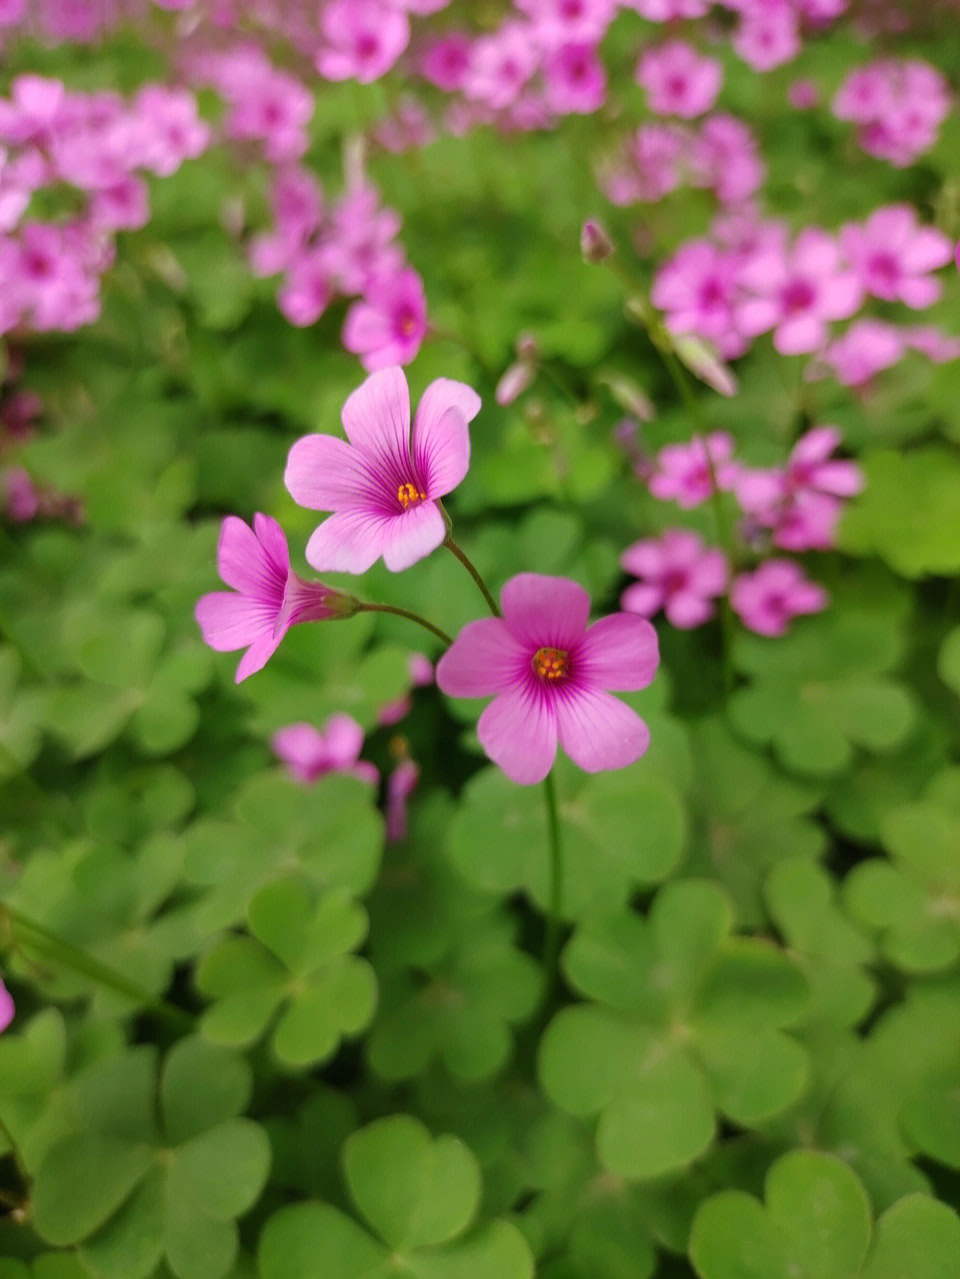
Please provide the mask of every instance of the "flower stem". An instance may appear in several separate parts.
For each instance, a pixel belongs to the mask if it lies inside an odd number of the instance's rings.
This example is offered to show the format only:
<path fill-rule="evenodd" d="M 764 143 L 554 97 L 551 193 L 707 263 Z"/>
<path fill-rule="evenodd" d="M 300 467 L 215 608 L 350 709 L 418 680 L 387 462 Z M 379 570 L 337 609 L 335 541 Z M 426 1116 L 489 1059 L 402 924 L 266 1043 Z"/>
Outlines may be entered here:
<path fill-rule="evenodd" d="M 447 547 L 464 566 L 468 571 L 481 592 L 492 614 L 496 617 L 500 617 L 500 610 L 495 600 L 483 580 L 479 572 L 457 543 L 453 539 L 449 532 L 443 544 Z"/>
<path fill-rule="evenodd" d="M 549 1001 L 558 982 L 559 974 L 560 933 L 561 929 L 562 870 L 559 815 L 554 780 L 552 770 L 544 780 L 544 791 L 547 813 L 548 839 L 548 849 L 550 861 L 550 895 L 543 954 L 543 965 L 546 976 L 545 1003 Z"/>
<path fill-rule="evenodd" d="M 39 952 L 51 960 L 60 962 L 106 987 L 135 1001 L 183 1029 L 190 1029 L 195 1019 L 189 1014 L 152 994 L 129 980 L 121 973 L 97 960 L 6 903 L 0 903 L 0 917 L 5 915 L 13 926 L 19 946 Z"/>
<path fill-rule="evenodd" d="M 361 602 L 358 611 L 387 613 L 402 617 L 418 624 L 430 631 L 448 646 L 452 643 L 452 638 L 445 632 L 418 614 L 398 606 L 383 604 Z"/>

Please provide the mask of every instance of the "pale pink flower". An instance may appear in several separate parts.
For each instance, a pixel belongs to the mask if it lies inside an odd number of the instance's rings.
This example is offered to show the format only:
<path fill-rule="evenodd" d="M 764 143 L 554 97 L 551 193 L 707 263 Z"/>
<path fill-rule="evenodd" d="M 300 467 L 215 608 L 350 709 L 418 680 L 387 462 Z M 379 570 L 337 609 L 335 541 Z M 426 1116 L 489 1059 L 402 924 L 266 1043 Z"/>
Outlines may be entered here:
<path fill-rule="evenodd" d="M 646 90 L 649 108 L 658 114 L 673 115 L 688 118 L 703 114 L 711 109 L 720 90 L 723 76 L 722 66 L 717 60 L 699 55 L 693 47 L 683 41 L 675 40 L 658 47 L 645 50 L 636 68 L 636 80 Z"/>
<path fill-rule="evenodd" d="M 218 547 L 218 571 L 221 579 L 234 590 L 204 595 L 195 606 L 195 616 L 206 644 L 218 651 L 247 650 L 236 671 L 236 683 L 261 669 L 272 655 L 291 625 L 301 622 L 325 620 L 351 616 L 358 610 L 355 598 L 316 581 L 307 582 L 291 571 L 286 538 L 279 524 L 267 515 L 255 514 L 252 531 L 240 518 L 231 515 L 224 520 Z"/>
<path fill-rule="evenodd" d="M 0 981 L 0 1033 L 7 1029 L 15 1015 L 15 1005 L 13 999 L 1 978 Z"/>
<path fill-rule="evenodd" d="M 470 71 L 472 42 L 465 34 L 453 32 L 439 37 L 428 43 L 421 54 L 418 65 L 421 75 L 431 83 L 449 94 L 462 89 Z"/>
<path fill-rule="evenodd" d="M 747 123 L 733 116 L 721 113 L 711 116 L 702 122 L 699 133 L 692 141 L 689 158 L 693 183 L 712 189 L 720 202 L 727 205 L 740 203 L 753 194 L 762 184 L 765 174 L 765 167 L 755 138 Z"/>
<path fill-rule="evenodd" d="M 293 776 L 306 783 L 310 783 L 331 772 L 342 772 L 373 783 L 379 781 L 379 772 L 373 764 L 359 759 L 364 740 L 363 728 L 348 714 L 331 714 L 321 730 L 308 723 L 295 723 L 279 730 L 271 737 L 271 746 L 274 752 L 287 766 Z"/>
<path fill-rule="evenodd" d="M 495 697 L 478 718 L 477 733 L 485 751 L 513 781 L 526 785 L 541 781 L 553 766 L 558 742 L 577 765 L 589 772 L 625 767 L 640 757 L 649 745 L 649 731 L 636 712 L 605 690 L 623 691 L 643 688 L 652 681 L 658 663 L 657 634 L 647 620 L 626 612 L 604 617 L 587 628 L 591 601 L 581 586 L 567 579 L 523 573 L 506 582 L 501 597 L 503 616 L 467 623 L 437 665 L 437 684 L 450 697 Z"/>
<path fill-rule="evenodd" d="M 704 439 L 696 438 L 687 443 L 666 446 L 657 454 L 655 468 L 647 483 L 652 494 L 660 500 L 672 500 L 685 509 L 690 509 L 700 504 L 712 495 L 715 481 L 721 491 L 732 488 L 738 473 L 738 464 L 733 461 L 733 439 L 727 432 L 717 431 Z"/>
<path fill-rule="evenodd" d="M 685 157 L 684 138 L 674 125 L 648 124 L 640 127 L 626 146 L 623 157 L 608 165 L 600 177 L 601 185 L 608 199 L 617 206 L 624 206 L 636 202 L 656 202 L 680 185 L 682 165 Z"/>
<path fill-rule="evenodd" d="M 310 509 L 335 512 L 311 535 L 305 556 L 318 571 L 364 572 L 382 556 L 388 569 L 399 572 L 433 551 L 444 539 L 447 529 L 437 501 L 461 482 L 469 466 L 469 423 L 480 409 L 480 397 L 464 383 L 439 378 L 428 386 L 418 406 L 411 439 L 409 394 L 403 370 L 396 366 L 375 372 L 346 399 L 341 418 L 349 443 L 329 435 L 315 434 L 304 437 L 291 448 L 285 475 L 286 486 L 297 503 Z"/>
<path fill-rule="evenodd" d="M 806 578 L 801 567 L 792 560 L 769 560 L 752 573 L 743 573 L 734 579 L 729 596 L 731 608 L 736 612 L 745 626 L 760 634 L 773 637 L 784 633 L 795 616 L 823 611 L 829 601 L 829 596 L 823 587 Z"/>
<path fill-rule="evenodd" d="M 710 0 L 620 0 L 621 7 L 634 10 L 650 21 L 659 22 L 673 22 L 688 18 L 696 18 L 706 15 L 710 7 Z"/>
<path fill-rule="evenodd" d="M 17 466 L 0 472 L 0 490 L 2 490 L 2 502 L 3 512 L 12 523 L 27 523 L 36 517 L 40 507 L 41 493 L 24 467 Z"/>
<path fill-rule="evenodd" d="M 528 15 L 539 41 L 545 48 L 569 42 L 587 42 L 594 46 L 601 40 L 615 14 L 615 0 L 516 0 L 516 5 Z"/>
<path fill-rule="evenodd" d="M 947 81 L 936 68 L 920 60 L 883 59 L 853 70 L 840 86 L 833 102 L 833 113 L 840 119 L 855 121 L 859 126 L 858 141 L 864 150 L 901 168 L 909 165 L 935 142 L 940 126 L 950 111 L 951 100 Z"/>
<path fill-rule="evenodd" d="M 904 340 L 908 347 L 921 353 L 935 363 L 946 363 L 960 358 L 960 337 L 946 334 L 932 325 L 907 326 L 901 330 Z"/>
<path fill-rule="evenodd" d="M 840 245 L 866 291 L 886 301 L 901 301 L 913 309 L 924 309 L 939 299 L 942 287 L 939 281 L 930 277 L 928 273 L 947 264 L 951 257 L 951 243 L 937 228 L 920 226 L 914 207 L 904 204 L 881 207 L 873 211 L 864 224 L 846 224 L 840 232 Z"/>
<path fill-rule="evenodd" d="M 387 779 L 385 813 L 386 827 L 385 831 L 386 839 L 390 842 L 396 842 L 406 837 L 408 821 L 407 813 L 409 798 L 418 785 L 420 777 L 420 767 L 413 759 L 405 758 L 395 767 Z"/>
<path fill-rule="evenodd" d="M 198 116 L 196 97 L 189 90 L 157 85 L 149 85 L 141 89 L 134 101 L 132 109 L 136 142 L 137 165 L 161 176 L 171 176 L 186 159 L 198 158 L 207 148 L 211 139 L 210 126 Z"/>
<path fill-rule="evenodd" d="M 362 83 L 369 83 L 379 78 L 395 64 L 409 43 L 410 29 L 406 12 L 382 0 L 330 0 L 323 7 L 320 20 L 321 30 L 325 43 L 316 56 L 317 70 L 327 79 L 339 81 L 353 78 Z"/>
<path fill-rule="evenodd" d="M 63 114 L 66 102 L 65 87 L 61 81 L 28 73 L 16 76 L 12 81 L 9 100 L 0 99 L 0 140 L 18 144 L 32 143 L 39 146 L 47 146 L 54 139 Z"/>
<path fill-rule="evenodd" d="M 755 336 L 770 329 L 774 330 L 773 345 L 783 355 L 814 352 L 826 343 L 830 321 L 848 318 L 856 311 L 862 299 L 862 288 L 856 276 L 842 265 L 837 242 L 819 228 L 810 227 L 801 232 L 791 248 L 784 251 L 760 252 L 744 266 L 740 279 L 749 294 L 738 307 L 738 326 L 747 336 Z"/>
<path fill-rule="evenodd" d="M 277 294 L 277 307 L 290 323 L 298 327 L 307 327 L 317 322 L 333 298 L 334 290 L 328 259 L 321 249 L 313 249 L 301 255 L 288 266 L 286 277 Z"/>
<path fill-rule="evenodd" d="M 843 334 L 828 345 L 808 374 L 811 378 L 823 376 L 823 366 L 832 370 L 838 381 L 847 386 L 860 387 L 865 385 L 879 372 L 899 362 L 906 350 L 903 331 L 896 326 L 877 319 L 864 318 L 854 322 Z"/>
<path fill-rule="evenodd" d="M 740 23 L 732 41 L 732 46 L 742 59 L 754 70 L 764 72 L 794 59 L 800 51 L 801 45 L 798 16 L 793 6 L 786 0 L 763 0 L 762 4 L 752 5 L 742 14 Z"/>
<path fill-rule="evenodd" d="M 406 268 L 392 275 L 375 278 L 367 283 L 366 298 L 353 304 L 346 315 L 342 337 L 344 348 L 359 355 L 365 369 L 369 372 L 396 364 L 408 364 L 417 353 L 427 330 L 426 301 L 421 278 L 412 268 Z"/>
<path fill-rule="evenodd" d="M 543 69 L 546 105 L 560 115 L 574 113 L 589 114 L 599 109 L 606 97 L 606 75 L 602 64 L 598 59 L 595 46 L 587 42 L 563 43 L 546 57 Z"/>
<path fill-rule="evenodd" d="M 682 630 L 699 626 L 715 614 L 714 599 L 724 593 L 727 580 L 726 558 L 720 549 L 706 547 L 698 534 L 690 530 L 669 529 L 658 538 L 638 541 L 624 551 L 620 561 L 623 568 L 641 580 L 626 588 L 621 597 L 621 606 L 626 611 L 650 617 L 662 608 L 670 624 Z"/>

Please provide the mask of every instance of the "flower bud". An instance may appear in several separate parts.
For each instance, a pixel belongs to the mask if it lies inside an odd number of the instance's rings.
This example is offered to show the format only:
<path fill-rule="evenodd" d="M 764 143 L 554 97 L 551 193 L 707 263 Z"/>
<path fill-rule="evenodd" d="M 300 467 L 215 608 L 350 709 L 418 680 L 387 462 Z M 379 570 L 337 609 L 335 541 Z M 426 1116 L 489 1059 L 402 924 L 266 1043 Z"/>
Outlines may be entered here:
<path fill-rule="evenodd" d="M 602 262 L 611 256 L 614 251 L 614 245 L 607 233 L 600 223 L 592 219 L 588 219 L 583 225 L 581 232 L 580 244 L 582 255 L 588 263 L 597 264 Z"/>

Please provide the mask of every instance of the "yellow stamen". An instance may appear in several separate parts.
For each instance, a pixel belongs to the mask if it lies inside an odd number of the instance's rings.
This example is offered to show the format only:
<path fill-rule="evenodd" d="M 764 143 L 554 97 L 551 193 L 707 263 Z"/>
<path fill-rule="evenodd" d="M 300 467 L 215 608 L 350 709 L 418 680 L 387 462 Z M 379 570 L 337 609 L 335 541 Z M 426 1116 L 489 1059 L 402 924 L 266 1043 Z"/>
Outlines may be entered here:
<path fill-rule="evenodd" d="M 397 495 L 399 501 L 404 510 L 408 509 L 412 505 L 416 504 L 426 499 L 426 493 L 420 490 L 412 482 L 406 482 L 399 485 Z"/>
<path fill-rule="evenodd" d="M 569 655 L 566 651 L 550 647 L 544 647 L 537 650 L 532 660 L 532 665 L 534 670 L 540 678 L 548 682 L 556 682 L 566 677 L 569 672 Z"/>

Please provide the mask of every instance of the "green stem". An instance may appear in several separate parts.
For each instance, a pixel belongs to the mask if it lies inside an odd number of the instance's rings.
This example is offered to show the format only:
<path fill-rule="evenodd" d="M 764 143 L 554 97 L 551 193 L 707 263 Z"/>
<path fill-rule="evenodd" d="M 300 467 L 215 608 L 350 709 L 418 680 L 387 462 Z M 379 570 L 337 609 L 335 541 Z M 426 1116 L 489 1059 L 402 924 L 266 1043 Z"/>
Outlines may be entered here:
<path fill-rule="evenodd" d="M 496 617 L 501 616 L 499 607 L 476 568 L 456 542 L 453 539 L 449 532 L 443 544 L 447 547 L 464 566 L 468 571 L 481 592 L 492 614 Z"/>
<path fill-rule="evenodd" d="M 544 778 L 544 792 L 547 812 L 548 846 L 550 861 L 550 895 L 544 943 L 543 964 L 546 980 L 544 999 L 548 1003 L 558 983 L 561 923 L 562 873 L 559 817 L 554 779 L 552 771 Z"/>
<path fill-rule="evenodd" d="M 19 935 L 17 939 L 20 945 L 39 952 L 51 960 L 60 962 L 106 987 L 135 1001 L 183 1029 L 190 1029 L 195 1019 L 182 1010 L 153 995 L 112 968 L 100 962 L 8 904 L 0 902 L 0 915 L 6 914 Z"/>
<path fill-rule="evenodd" d="M 358 612 L 375 612 L 392 614 L 413 621 L 431 632 L 448 646 L 453 642 L 451 637 L 445 632 L 421 616 L 411 611 L 398 606 L 373 603 L 360 603 Z"/>

